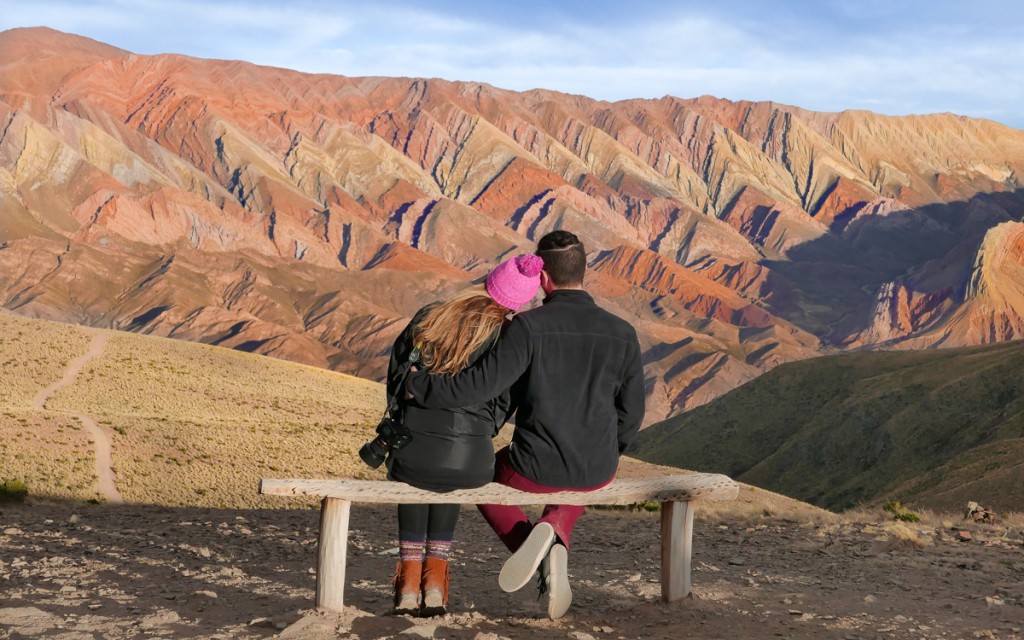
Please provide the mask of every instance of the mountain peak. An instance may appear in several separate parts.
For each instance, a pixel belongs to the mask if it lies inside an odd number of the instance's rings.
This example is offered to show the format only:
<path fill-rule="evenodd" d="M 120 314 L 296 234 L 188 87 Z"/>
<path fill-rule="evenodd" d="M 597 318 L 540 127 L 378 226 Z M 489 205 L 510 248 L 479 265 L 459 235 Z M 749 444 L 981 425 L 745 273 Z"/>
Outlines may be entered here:
<path fill-rule="evenodd" d="M 127 56 L 131 53 L 86 37 L 62 32 L 46 27 L 24 27 L 0 32 L 0 68 L 4 68 L 4 84 L 0 89 L 0 100 L 10 93 L 52 93 L 68 75 L 103 60 Z"/>

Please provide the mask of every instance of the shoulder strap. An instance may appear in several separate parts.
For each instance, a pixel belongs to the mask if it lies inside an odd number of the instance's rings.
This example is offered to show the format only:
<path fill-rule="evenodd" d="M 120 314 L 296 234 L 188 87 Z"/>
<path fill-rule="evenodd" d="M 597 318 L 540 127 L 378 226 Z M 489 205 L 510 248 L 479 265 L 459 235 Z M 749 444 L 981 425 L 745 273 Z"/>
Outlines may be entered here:
<path fill-rule="evenodd" d="M 400 382 L 397 386 L 399 390 L 404 389 L 405 384 L 413 365 L 419 361 L 421 356 L 421 344 L 416 344 L 402 364 L 402 370 Z M 398 398 L 391 394 L 387 394 L 387 407 L 385 412 L 385 416 L 394 414 L 398 407 Z"/>

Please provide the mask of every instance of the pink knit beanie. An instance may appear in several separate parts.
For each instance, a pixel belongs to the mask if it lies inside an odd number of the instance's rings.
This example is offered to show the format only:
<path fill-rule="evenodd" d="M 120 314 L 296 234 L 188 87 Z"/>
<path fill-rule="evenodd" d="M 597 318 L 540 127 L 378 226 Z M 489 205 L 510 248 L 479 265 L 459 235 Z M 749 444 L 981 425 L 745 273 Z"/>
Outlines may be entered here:
<path fill-rule="evenodd" d="M 536 294 L 540 284 L 540 273 L 543 268 L 543 259 L 533 254 L 522 254 L 504 261 L 491 271 L 486 280 L 486 289 L 489 295 L 502 306 L 514 311 L 530 302 Z"/>

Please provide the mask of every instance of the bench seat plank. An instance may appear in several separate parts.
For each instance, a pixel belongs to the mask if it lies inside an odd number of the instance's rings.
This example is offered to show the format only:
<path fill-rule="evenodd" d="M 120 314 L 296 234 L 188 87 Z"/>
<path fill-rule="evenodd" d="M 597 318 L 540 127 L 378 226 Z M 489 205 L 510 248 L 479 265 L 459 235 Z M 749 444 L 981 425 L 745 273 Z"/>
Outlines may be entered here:
<path fill-rule="evenodd" d="M 482 487 L 441 493 L 418 489 L 404 483 L 360 480 L 304 479 L 262 479 L 259 492 L 266 495 L 291 496 L 304 495 L 368 503 L 405 504 L 423 503 L 527 505 L 540 504 L 595 505 L 626 505 L 643 501 L 664 502 L 707 500 L 719 501 L 736 499 L 739 489 L 739 485 L 726 475 L 707 473 L 694 473 L 637 479 L 619 479 L 599 490 L 584 492 L 569 491 L 541 494 L 520 491 L 500 484 L 490 483 Z"/>

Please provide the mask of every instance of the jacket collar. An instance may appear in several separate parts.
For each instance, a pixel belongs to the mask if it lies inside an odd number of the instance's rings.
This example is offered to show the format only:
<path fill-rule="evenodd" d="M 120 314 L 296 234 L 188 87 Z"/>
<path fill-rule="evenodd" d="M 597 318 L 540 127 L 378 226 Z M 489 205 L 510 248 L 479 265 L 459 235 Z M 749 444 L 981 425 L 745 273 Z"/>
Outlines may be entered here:
<path fill-rule="evenodd" d="M 584 303 L 594 304 L 594 300 L 590 294 L 584 290 L 580 289 L 555 289 L 543 299 L 543 304 L 547 304 L 551 302 L 558 301 Z"/>

